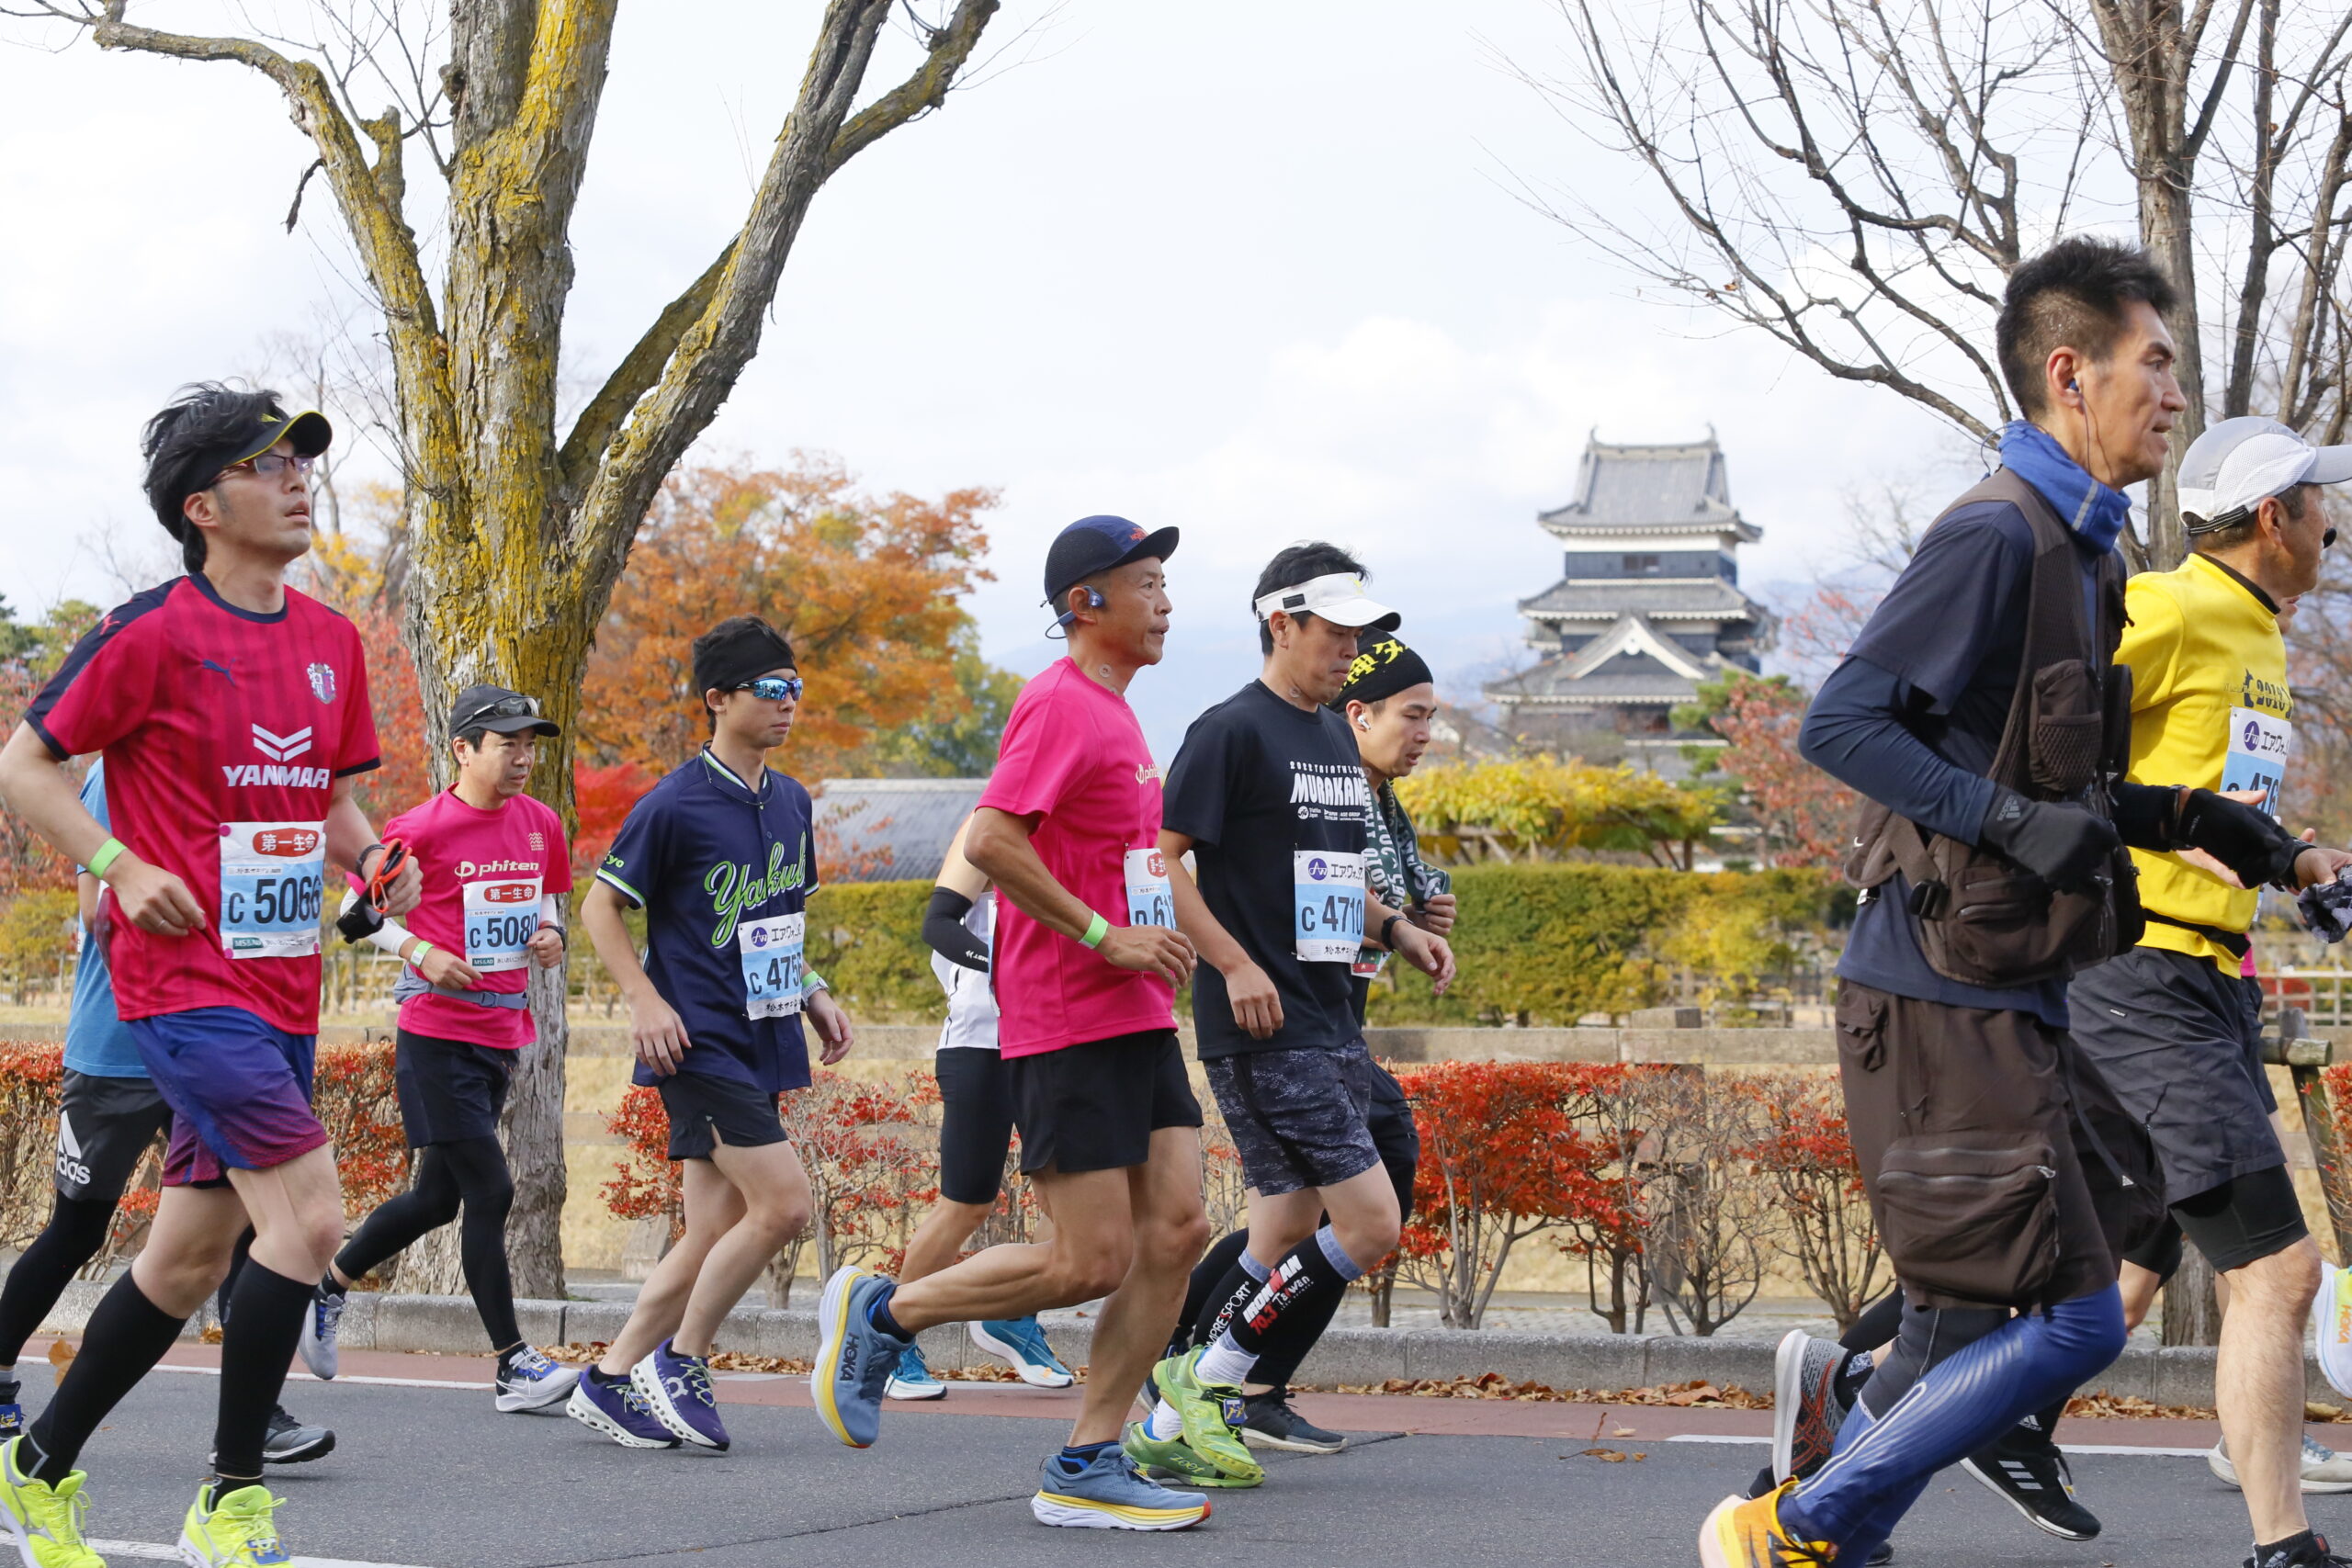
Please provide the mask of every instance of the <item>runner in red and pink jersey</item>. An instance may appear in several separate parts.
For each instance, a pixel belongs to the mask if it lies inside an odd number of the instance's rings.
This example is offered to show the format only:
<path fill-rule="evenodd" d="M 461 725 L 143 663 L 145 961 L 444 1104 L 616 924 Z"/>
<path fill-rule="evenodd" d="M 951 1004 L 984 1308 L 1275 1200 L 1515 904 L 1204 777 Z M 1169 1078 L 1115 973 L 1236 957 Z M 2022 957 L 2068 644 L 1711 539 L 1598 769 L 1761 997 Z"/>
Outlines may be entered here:
<path fill-rule="evenodd" d="M 45 840 L 105 883 L 98 911 L 123 1020 L 175 1122 L 161 1200 L 144 1248 L 93 1311 L 77 1360 L 32 1428 L 0 1448 L 0 1534 L 49 1539 L 52 1563 L 89 1561 L 80 1532 L 88 1497 L 74 1461 L 88 1438 L 163 1354 L 230 1267 L 249 1224 L 254 1239 L 227 1298 L 212 1472 L 183 1520 L 181 1551 L 200 1567 L 279 1560 L 274 1496 L 259 1483 L 267 1427 L 319 1275 L 341 1235 L 341 1190 L 332 1150 L 310 1104 L 319 990 L 320 925 L 327 861 L 367 875 L 383 871 L 386 854 L 352 794 L 353 777 L 379 761 L 360 640 L 348 621 L 285 586 L 286 571 L 311 546 L 308 468 L 332 434 L 318 413 L 289 417 L 272 394 L 208 384 L 188 389 L 146 427 L 146 494 L 160 522 L 181 545 L 189 575 L 119 606 L 79 644 L 0 751 L 0 796 Z M 111 832 L 85 808 L 64 764 L 75 754 L 104 749 Z M 414 863 L 387 880 L 387 912 L 413 908 L 418 886 Z"/>
<path fill-rule="evenodd" d="M 405 923 L 385 919 L 367 940 L 406 962 L 398 987 L 397 1089 L 408 1146 L 418 1152 L 411 1187 L 378 1207 L 327 1267 L 304 1325 L 301 1353 L 314 1374 L 331 1380 L 338 1370 L 338 1326 L 349 1287 L 431 1231 L 459 1218 L 462 1270 L 498 1359 L 494 1403 L 501 1411 L 537 1410 L 568 1397 L 577 1375 L 525 1343 L 517 1323 L 504 1237 L 514 1183 L 497 1131 L 515 1057 L 536 1036 L 526 995 L 528 966 L 553 967 L 563 956 L 563 897 L 571 886 L 567 840 L 556 813 L 526 794 L 538 738 L 560 735 L 532 698 L 497 686 L 475 685 L 458 694 L 447 724 L 458 773 L 453 786 L 388 823 L 387 836 L 402 843 L 426 868 L 421 899 Z M 339 924 L 349 932 L 363 904 L 355 892 Z"/>

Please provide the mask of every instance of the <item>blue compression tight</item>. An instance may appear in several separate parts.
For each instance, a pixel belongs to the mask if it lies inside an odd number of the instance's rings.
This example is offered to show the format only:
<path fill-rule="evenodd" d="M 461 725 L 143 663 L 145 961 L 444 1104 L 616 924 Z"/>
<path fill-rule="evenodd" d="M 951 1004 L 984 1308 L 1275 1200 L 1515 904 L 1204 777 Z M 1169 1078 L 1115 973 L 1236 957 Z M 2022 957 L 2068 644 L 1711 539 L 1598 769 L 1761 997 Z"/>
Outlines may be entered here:
<path fill-rule="evenodd" d="M 1967 1456 L 2032 1412 L 2103 1370 L 2122 1351 L 2126 1337 L 2119 1289 L 2113 1284 L 2096 1293 L 2059 1303 L 2043 1314 L 2015 1316 L 1927 1368 L 1886 1412 L 1872 1418 L 1868 1390 L 1841 1427 L 1834 1457 L 1780 1506 L 1782 1524 L 1799 1540 L 1833 1541 L 1845 1557 L 1856 1543 L 1884 1539 L 1937 1471 Z M 1931 1331 L 1935 1314 L 1905 1312 L 1905 1335 Z"/>

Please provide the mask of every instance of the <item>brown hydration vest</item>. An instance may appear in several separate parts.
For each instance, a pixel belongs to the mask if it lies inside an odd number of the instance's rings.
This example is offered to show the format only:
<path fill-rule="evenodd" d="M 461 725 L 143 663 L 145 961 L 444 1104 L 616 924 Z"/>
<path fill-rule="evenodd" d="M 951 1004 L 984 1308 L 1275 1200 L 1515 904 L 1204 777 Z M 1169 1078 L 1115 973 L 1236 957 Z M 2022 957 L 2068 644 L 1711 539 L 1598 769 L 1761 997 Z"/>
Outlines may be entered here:
<path fill-rule="evenodd" d="M 1883 888 L 1899 869 L 1906 880 L 1923 955 L 1937 975 L 1972 986 L 2011 988 L 2069 976 L 2136 945 L 2143 927 L 2130 852 L 2120 847 L 2088 888 L 2061 892 L 1998 852 L 1932 832 L 1876 802 L 1866 802 L 1844 867 L 1849 882 L 1865 890 Z M 2034 801 L 2072 803 L 2111 817 L 2110 784 L 2128 765 L 2132 672 L 2113 662 L 2125 622 L 2122 561 L 2111 552 L 2098 564 L 2095 625 L 2086 626 L 2082 573 L 2074 536 L 2038 491 L 2013 472 L 2001 469 L 1965 493 L 1945 512 L 1988 500 L 2017 505 L 2030 525 L 2034 542 L 2025 645 L 2003 735 L 1986 776 Z"/>

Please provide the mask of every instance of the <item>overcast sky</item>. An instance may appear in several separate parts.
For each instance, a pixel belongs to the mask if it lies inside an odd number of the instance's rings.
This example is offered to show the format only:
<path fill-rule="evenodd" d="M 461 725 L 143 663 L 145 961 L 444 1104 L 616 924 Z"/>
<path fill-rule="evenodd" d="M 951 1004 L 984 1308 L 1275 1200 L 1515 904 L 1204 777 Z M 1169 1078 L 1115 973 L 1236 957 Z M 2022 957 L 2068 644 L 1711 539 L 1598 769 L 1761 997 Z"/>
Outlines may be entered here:
<path fill-rule="evenodd" d="M 1467 688 L 1479 666 L 1523 655 L 1513 603 L 1558 576 L 1558 552 L 1532 516 L 1566 497 L 1587 434 L 1630 441 L 1720 436 L 1738 505 L 1766 534 L 1741 563 L 1750 587 L 1806 579 L 1844 547 L 1844 491 L 1905 478 L 1950 479 L 1956 443 L 1894 396 L 1836 384 L 1758 337 L 1729 336 L 1636 299 L 1628 277 L 1516 195 L 1523 179 L 1637 209 L 1648 194 L 1497 62 L 1557 69 L 1568 39 L 1555 9 L 1536 0 L 1072 0 L 1057 8 L 1008 0 L 998 30 L 1034 25 L 1012 63 L 859 159 L 817 197 L 760 351 L 703 448 L 778 458 L 796 446 L 835 452 L 875 490 L 1000 486 L 989 584 L 973 601 L 989 656 L 1026 672 L 1048 660 L 1037 580 L 1046 539 L 1070 517 L 1103 510 L 1182 529 L 1169 660 L 1133 693 L 1163 753 L 1193 712 L 1255 673 L 1249 591 L 1266 555 L 1290 540 L 1323 536 L 1357 548 L 1442 675 Z M 293 237 L 279 223 L 310 151 L 266 82 L 242 67 L 107 55 L 24 23 L 0 28 L 0 589 L 21 612 L 112 592 L 106 550 L 151 551 L 160 535 L 137 492 L 136 427 L 180 382 L 259 365 L 261 334 L 356 308 L 330 206 L 317 185 Z M 574 241 L 578 272 L 565 357 L 599 375 L 735 228 L 806 57 L 817 6 L 706 0 L 683 29 L 674 6 L 626 6 Z M 156 0 L 135 19 L 200 29 L 218 17 L 210 3 Z M 410 215 L 427 226 L 439 194 L 428 186 Z"/>

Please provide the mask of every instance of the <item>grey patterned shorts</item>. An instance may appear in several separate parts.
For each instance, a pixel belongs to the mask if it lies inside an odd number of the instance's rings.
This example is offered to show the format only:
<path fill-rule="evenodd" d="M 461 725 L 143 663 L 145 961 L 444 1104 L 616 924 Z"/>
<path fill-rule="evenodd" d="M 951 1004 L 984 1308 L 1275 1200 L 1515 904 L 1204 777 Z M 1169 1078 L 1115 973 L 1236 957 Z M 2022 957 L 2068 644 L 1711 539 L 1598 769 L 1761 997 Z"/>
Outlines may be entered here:
<path fill-rule="evenodd" d="M 1377 1166 L 1381 1159 L 1367 1125 L 1376 1070 L 1361 1036 L 1342 1046 L 1295 1048 L 1211 1058 L 1203 1066 L 1238 1154 L 1248 1185 L 1269 1196 L 1338 1184 Z"/>

